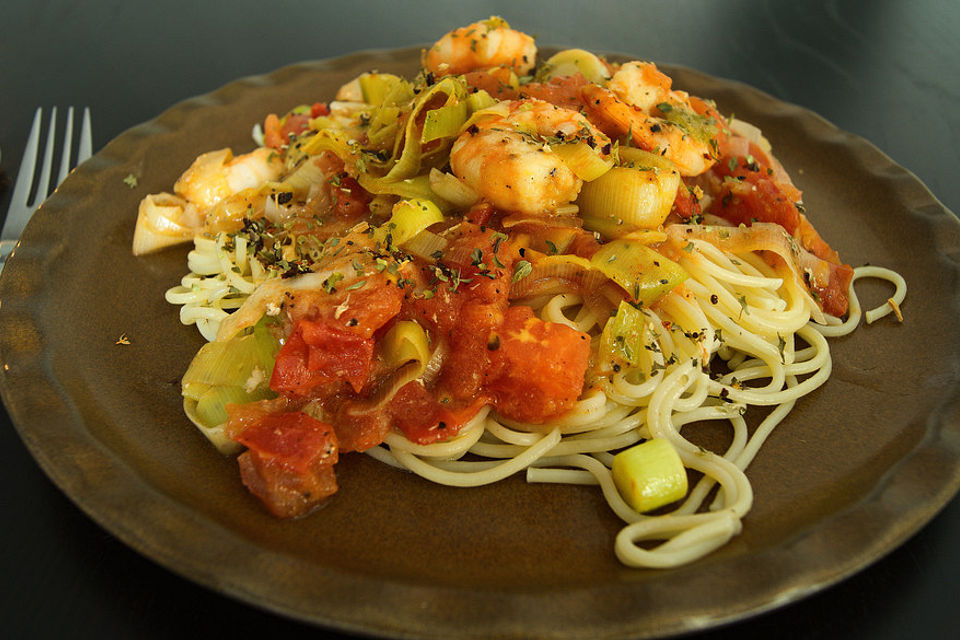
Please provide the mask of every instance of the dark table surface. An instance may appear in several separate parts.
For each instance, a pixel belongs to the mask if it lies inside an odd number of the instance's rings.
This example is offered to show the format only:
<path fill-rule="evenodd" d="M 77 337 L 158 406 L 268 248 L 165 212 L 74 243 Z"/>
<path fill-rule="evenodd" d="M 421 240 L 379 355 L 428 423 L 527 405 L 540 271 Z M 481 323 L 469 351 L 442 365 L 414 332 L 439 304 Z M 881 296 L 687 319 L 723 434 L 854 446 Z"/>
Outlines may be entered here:
<path fill-rule="evenodd" d="M 919 177 L 951 211 L 960 212 L 960 38 L 960 5 L 944 1 L 780 2 L 648 2 L 500 1 L 447 3 L 365 1 L 180 2 L 5 0 L 0 8 L 0 208 L 5 212 L 32 114 L 36 106 L 89 106 L 93 113 L 94 149 L 180 100 L 211 91 L 238 77 L 263 73 L 298 61 L 337 56 L 367 48 L 391 48 L 430 43 L 448 29 L 498 13 L 545 45 L 574 46 L 685 65 L 716 76 L 738 80 L 815 111 L 843 129 L 861 135 Z M 6 412 L 0 412 L 0 482 L 4 515 L 0 523 L 0 637 L 166 637 L 186 631 L 217 632 L 217 636 L 346 637 L 268 614 L 186 581 L 131 550 L 85 516 L 43 474 L 21 442 Z M 960 619 L 960 499 L 955 498 L 931 522 L 898 549 L 846 581 L 780 609 L 706 633 L 710 637 L 856 638 L 955 637 Z"/>

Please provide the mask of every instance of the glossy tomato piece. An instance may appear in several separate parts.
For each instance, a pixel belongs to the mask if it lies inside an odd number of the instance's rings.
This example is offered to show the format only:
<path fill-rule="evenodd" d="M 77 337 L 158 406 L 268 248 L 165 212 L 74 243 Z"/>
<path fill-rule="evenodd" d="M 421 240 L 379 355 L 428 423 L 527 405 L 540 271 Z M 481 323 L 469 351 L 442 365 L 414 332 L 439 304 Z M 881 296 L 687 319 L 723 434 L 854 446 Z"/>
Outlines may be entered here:
<path fill-rule="evenodd" d="M 251 492 L 259 498 L 274 515 L 285 518 L 305 515 L 338 490 L 333 466 L 338 460 L 338 445 L 333 428 L 301 412 L 265 415 L 233 438 L 248 448 L 238 457 L 241 479 Z"/>
<path fill-rule="evenodd" d="M 417 381 L 412 381 L 399 390 L 390 402 L 389 412 L 393 420 L 393 425 L 403 433 L 408 440 L 421 444 L 428 444 L 448 439 L 456 435 L 460 430 L 490 400 L 483 394 L 468 401 L 459 402 L 445 396 L 441 399 Z"/>
<path fill-rule="evenodd" d="M 293 331 L 277 355 L 270 383 L 271 390 L 298 395 L 308 394 L 314 387 L 341 380 L 347 381 L 355 391 L 359 392 L 363 387 L 373 367 L 374 341 L 340 329 L 326 322 L 301 319 L 294 327 Z"/>
<path fill-rule="evenodd" d="M 539 320 L 528 306 L 515 306 L 508 309 L 501 329 L 491 335 L 488 345 L 491 361 L 486 390 L 494 396 L 497 411 L 506 417 L 530 423 L 538 424 L 564 413 L 574 406 L 582 391 L 590 350 L 589 336 L 566 325 Z"/>
<path fill-rule="evenodd" d="M 522 97 L 529 97 L 539 99 L 567 109 L 578 110 L 583 106 L 583 101 L 581 89 L 590 84 L 582 74 L 577 73 L 569 76 L 555 77 L 544 83 L 529 83 L 523 86 L 521 91 Z"/>

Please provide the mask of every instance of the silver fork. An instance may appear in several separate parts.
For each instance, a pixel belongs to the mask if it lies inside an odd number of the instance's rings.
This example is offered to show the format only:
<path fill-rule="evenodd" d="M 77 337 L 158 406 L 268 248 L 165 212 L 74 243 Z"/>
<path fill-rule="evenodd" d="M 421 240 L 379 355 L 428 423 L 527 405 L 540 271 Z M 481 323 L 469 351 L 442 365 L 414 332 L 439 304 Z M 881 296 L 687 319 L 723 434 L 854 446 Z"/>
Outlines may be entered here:
<path fill-rule="evenodd" d="M 57 108 L 53 107 L 50 114 L 49 127 L 37 188 L 33 200 L 29 198 L 37 164 L 42 115 L 42 107 L 36 110 L 9 207 L 0 236 L 0 272 L 19 240 L 24 228 L 35 210 L 66 177 L 72 168 L 71 160 L 74 114 L 72 105 L 68 110 L 63 140 L 59 171 L 56 182 L 51 185 L 50 180 L 56 132 Z M 75 164 L 80 164 L 91 156 L 92 148 L 91 122 L 89 108 L 84 108 L 79 146 Z"/>

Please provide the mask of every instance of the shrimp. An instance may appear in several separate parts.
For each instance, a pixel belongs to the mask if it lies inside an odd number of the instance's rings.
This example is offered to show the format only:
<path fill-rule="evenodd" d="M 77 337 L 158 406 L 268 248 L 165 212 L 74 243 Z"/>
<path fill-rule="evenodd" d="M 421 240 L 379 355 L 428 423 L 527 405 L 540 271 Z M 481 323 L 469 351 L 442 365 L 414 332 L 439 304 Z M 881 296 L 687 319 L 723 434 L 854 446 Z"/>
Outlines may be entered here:
<path fill-rule="evenodd" d="M 606 88 L 596 85 L 587 85 L 581 91 L 587 116 L 602 130 L 612 137 L 629 137 L 632 143 L 645 150 L 655 152 L 672 161 L 683 176 L 696 176 L 710 168 L 716 161 L 716 139 L 719 132 L 713 113 L 704 114 L 704 102 L 692 99 L 686 92 L 672 90 L 672 80 L 651 63 L 631 62 L 621 66 L 608 83 Z"/>
<path fill-rule="evenodd" d="M 283 166 L 276 153 L 270 148 L 258 148 L 252 152 L 234 157 L 230 149 L 223 149 L 201 154 L 176 182 L 173 188 L 176 194 L 201 209 L 208 209 L 224 199 L 245 189 L 257 187 L 267 181 L 279 180 Z"/>
<path fill-rule="evenodd" d="M 499 103 L 502 115 L 482 120 L 471 126 L 455 141 L 450 154 L 450 168 L 458 178 L 499 209 L 535 215 L 547 214 L 576 199 L 583 181 L 552 151 L 548 142 L 559 143 L 585 142 L 604 158 L 609 156 L 612 146 L 609 139 L 578 112 L 561 108 L 538 99 L 525 99 Z"/>
<path fill-rule="evenodd" d="M 537 52 L 533 37 L 511 28 L 505 20 L 495 16 L 488 19 L 449 32 L 425 52 L 423 63 L 425 68 L 436 75 L 462 74 L 468 72 L 502 66 L 509 67 L 519 75 L 527 75 L 534 68 Z"/>
<path fill-rule="evenodd" d="M 163 193 L 147 195 L 140 203 L 133 244 L 134 255 L 149 253 L 171 245 L 189 241 L 200 231 L 216 232 L 237 226 L 249 209 L 262 209 L 266 196 L 259 188 L 264 182 L 278 180 L 284 166 L 271 148 L 259 148 L 250 153 L 235 157 L 229 148 L 201 154 L 174 185 L 175 194 Z"/>

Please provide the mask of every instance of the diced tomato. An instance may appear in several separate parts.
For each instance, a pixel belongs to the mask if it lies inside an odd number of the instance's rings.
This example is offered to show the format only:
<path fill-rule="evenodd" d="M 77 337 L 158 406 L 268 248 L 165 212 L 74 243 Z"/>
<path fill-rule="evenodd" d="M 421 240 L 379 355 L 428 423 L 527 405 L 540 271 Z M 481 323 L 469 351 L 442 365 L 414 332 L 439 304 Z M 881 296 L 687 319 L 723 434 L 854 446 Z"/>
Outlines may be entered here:
<path fill-rule="evenodd" d="M 351 396 L 350 398 L 337 398 L 325 405 L 325 410 L 330 411 L 340 447 L 341 452 L 364 451 L 382 443 L 390 428 L 389 417 L 378 404 L 371 406 L 369 401 Z"/>
<path fill-rule="evenodd" d="M 311 105 L 311 110 L 310 114 L 312 118 L 329 115 L 330 114 L 330 110 L 327 104 L 322 102 L 317 102 Z"/>
<path fill-rule="evenodd" d="M 846 314 L 849 302 L 848 294 L 850 283 L 854 274 L 854 269 L 850 265 L 829 263 L 830 267 L 829 283 L 825 286 L 821 286 L 815 283 L 811 283 L 810 288 L 815 294 L 825 312 L 837 317 L 841 317 Z"/>
<path fill-rule="evenodd" d="M 421 275 L 424 281 L 433 284 L 430 297 L 411 297 L 404 301 L 402 316 L 415 321 L 432 332 L 447 338 L 460 321 L 463 306 L 467 303 L 501 305 L 505 308 L 513 262 L 516 258 L 516 248 L 501 235 L 475 224 L 465 222 L 458 225 L 459 233 L 453 235 L 450 243 L 444 252 L 439 273 L 446 280 L 439 280 L 435 266 L 427 267 Z"/>
<path fill-rule="evenodd" d="M 485 387 L 494 397 L 497 410 L 507 417 L 531 423 L 541 423 L 570 409 L 578 399 L 582 390 L 590 352 L 590 340 L 588 335 L 561 324 L 543 321 L 533 315 L 533 310 L 525 306 L 515 306 L 508 309 L 501 329 L 492 336 L 489 348 L 492 362 Z"/>
<path fill-rule="evenodd" d="M 307 114 L 289 114 L 286 118 L 281 129 L 281 134 L 286 142 L 292 136 L 297 136 L 304 132 L 308 128 L 311 117 Z"/>
<path fill-rule="evenodd" d="M 336 329 L 367 339 L 399 313 L 403 299 L 403 292 L 383 274 L 367 276 L 362 286 L 351 290 L 341 289 L 333 293 L 321 290 L 298 292 L 292 305 L 286 306 L 291 320 L 294 324 L 303 319 L 318 321 L 322 320 Z"/>
<path fill-rule="evenodd" d="M 589 260 L 601 247 L 600 241 L 590 232 L 586 230 L 581 230 L 574 238 L 567 249 L 567 253 L 582 257 Z"/>
<path fill-rule="evenodd" d="M 590 84 L 582 74 L 577 73 L 573 75 L 553 78 L 545 83 L 528 83 L 521 88 L 521 97 L 529 97 L 539 99 L 567 109 L 579 110 L 583 104 L 581 88 Z"/>
<path fill-rule="evenodd" d="M 312 372 L 323 372 L 332 379 L 346 379 L 357 392 L 361 390 L 370 372 L 375 342 L 369 338 L 365 339 L 352 333 L 338 329 L 326 323 L 301 322 L 301 337 L 308 348 L 307 368 Z"/>
<path fill-rule="evenodd" d="M 323 321 L 317 322 L 303 319 L 298 322 L 276 358 L 270 386 L 274 391 L 307 396 L 314 387 L 345 379 L 357 393 L 362 389 L 372 369 L 374 348 L 374 341 L 337 328 Z"/>
<path fill-rule="evenodd" d="M 299 293 L 289 312 L 294 328 L 277 356 L 270 385 L 274 391 L 300 396 L 316 396 L 315 387 L 338 381 L 346 381 L 358 393 L 362 390 L 372 370 L 375 341 L 374 334 L 400 312 L 403 293 L 384 276 L 371 276 L 358 288 L 331 294 L 321 291 Z"/>
<path fill-rule="evenodd" d="M 489 221 L 495 211 L 494 207 L 489 203 L 482 201 L 472 206 L 464 215 L 464 218 L 472 224 L 481 225 L 486 225 Z"/>
<path fill-rule="evenodd" d="M 269 114 L 266 118 L 264 124 L 264 146 L 279 150 L 289 142 L 291 136 L 298 136 L 308 128 L 311 116 L 306 114 L 289 114 L 283 119 L 278 118 L 275 114 Z"/>
<path fill-rule="evenodd" d="M 264 146 L 278 150 L 282 147 L 284 141 L 280 133 L 280 120 L 276 114 L 271 113 L 266 116 L 264 124 Z"/>
<path fill-rule="evenodd" d="M 710 212 L 723 218 L 734 224 L 750 224 L 756 221 L 777 223 L 792 235 L 799 225 L 799 211 L 793 201 L 788 200 L 775 182 L 764 176 L 758 171 L 746 171 L 738 170 L 733 177 L 724 180 L 720 192 L 711 205 Z"/>
<path fill-rule="evenodd" d="M 388 278 L 381 275 L 367 277 L 363 285 L 356 289 L 340 291 L 331 297 L 330 302 L 319 315 L 338 328 L 365 338 L 370 338 L 400 312 L 404 293 Z"/>
<path fill-rule="evenodd" d="M 495 232 L 461 223 L 460 234 L 453 238 L 445 253 L 444 262 L 448 269 L 458 274 L 459 285 L 448 282 L 441 288 L 460 298 L 458 314 L 454 323 L 449 329 L 446 336 L 450 349 L 440 375 L 438 385 L 444 393 L 459 401 L 475 397 L 481 390 L 484 375 L 489 366 L 489 355 L 487 351 L 487 336 L 501 325 L 507 307 L 515 248 Z"/>
<path fill-rule="evenodd" d="M 442 368 L 438 385 L 443 391 L 457 401 L 464 401 L 477 396 L 481 391 L 486 373 L 490 366 L 490 354 L 488 348 L 488 335 L 501 326 L 507 306 L 507 298 L 504 294 L 500 299 L 487 302 L 478 298 L 469 299 L 462 307 L 458 323 L 449 336 L 450 350 Z M 509 287 L 505 285 L 504 292 L 508 291 Z"/>
<path fill-rule="evenodd" d="M 458 321 L 461 306 L 465 298 L 452 290 L 447 283 L 443 283 L 431 290 L 431 294 L 429 298 L 421 296 L 412 296 L 405 299 L 403 305 L 400 318 L 415 321 L 434 335 L 447 336 Z"/>
<path fill-rule="evenodd" d="M 345 170 L 344 161 L 331 152 L 322 152 L 313 160 L 327 177 L 325 186 L 331 204 L 333 216 L 341 220 L 353 220 L 359 218 L 367 213 L 369 204 L 374 196 L 362 188 L 357 180 L 349 175 Z"/>
<path fill-rule="evenodd" d="M 333 428 L 301 412 L 266 415 L 233 438 L 249 449 L 238 457 L 242 481 L 252 493 L 261 499 L 270 511 L 279 517 L 289 518 L 306 514 L 338 489 L 333 467 L 338 458 L 338 446 Z"/>
<path fill-rule="evenodd" d="M 270 414 L 286 413 L 299 410 L 303 404 L 297 399 L 293 399 L 283 395 L 273 398 L 269 398 L 242 404 L 227 403 L 226 408 L 228 415 L 228 419 L 224 429 L 226 434 L 232 439 Z"/>
<path fill-rule="evenodd" d="M 470 91 L 484 90 L 491 96 L 498 100 L 512 100 L 518 98 L 518 92 L 510 85 L 512 73 L 510 67 L 498 67 L 487 70 L 471 71 L 464 74 L 464 78 Z"/>
<path fill-rule="evenodd" d="M 681 184 L 672 206 L 672 212 L 681 218 L 684 223 L 688 223 L 691 219 L 701 214 L 701 210 L 700 203 L 691 191 L 685 184 Z"/>
<path fill-rule="evenodd" d="M 400 389 L 391 400 L 388 410 L 393 420 L 394 426 L 402 431 L 408 440 L 421 444 L 428 444 L 447 439 L 456 435 L 464 424 L 470 420 L 490 400 L 483 396 L 479 396 L 468 402 L 457 402 L 449 398 L 444 398 L 445 402 L 439 400 L 418 381 L 412 381 Z"/>
<path fill-rule="evenodd" d="M 369 205 L 373 198 L 371 194 L 361 187 L 358 181 L 344 173 L 338 176 L 337 183 L 331 189 L 332 193 L 333 213 L 338 219 L 347 220 L 353 220 L 358 219 L 367 213 Z"/>

